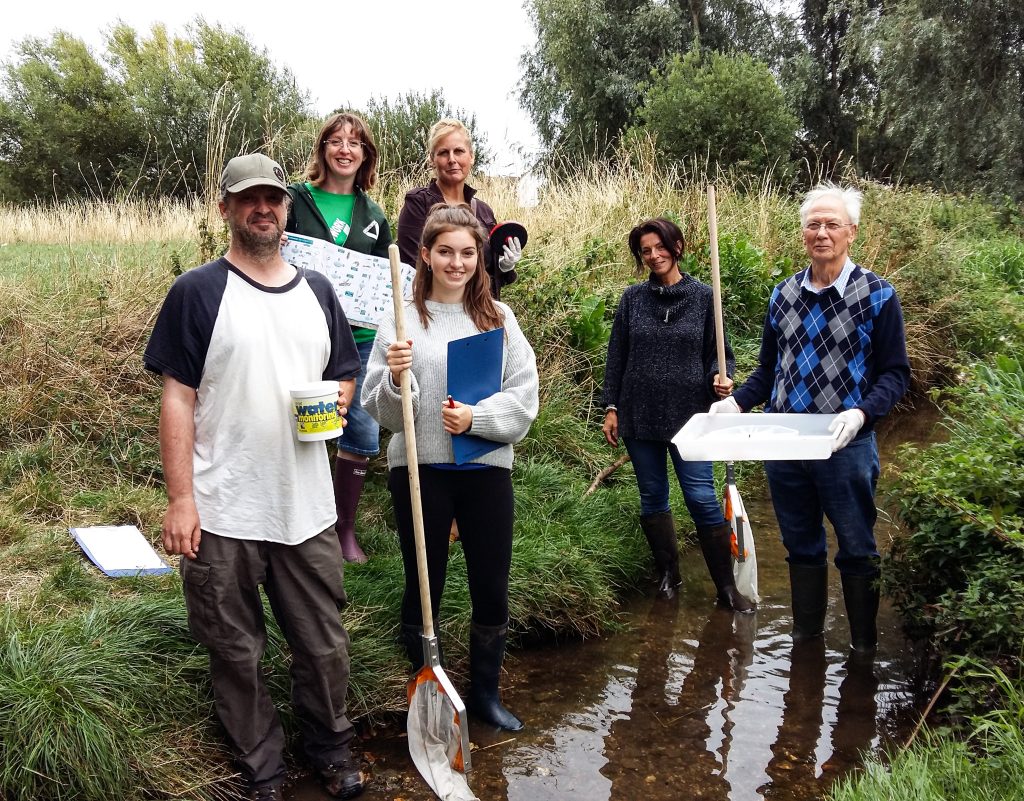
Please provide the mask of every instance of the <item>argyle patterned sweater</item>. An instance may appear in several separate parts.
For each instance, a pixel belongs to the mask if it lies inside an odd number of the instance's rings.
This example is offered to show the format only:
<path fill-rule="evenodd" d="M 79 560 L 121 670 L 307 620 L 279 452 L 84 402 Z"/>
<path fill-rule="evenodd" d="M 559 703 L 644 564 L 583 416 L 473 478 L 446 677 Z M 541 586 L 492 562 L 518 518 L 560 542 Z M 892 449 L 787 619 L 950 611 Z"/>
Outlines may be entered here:
<path fill-rule="evenodd" d="M 835 413 L 856 407 L 867 416 L 859 437 L 867 435 L 879 419 L 889 412 L 908 390 L 910 373 L 901 307 L 894 289 L 889 283 L 859 265 L 854 267 L 842 297 L 834 286 L 818 294 L 801 286 L 806 269 L 783 281 L 773 289 L 764 326 L 758 366 L 733 396 L 744 411 L 768 401 L 766 411 L 789 413 Z"/>

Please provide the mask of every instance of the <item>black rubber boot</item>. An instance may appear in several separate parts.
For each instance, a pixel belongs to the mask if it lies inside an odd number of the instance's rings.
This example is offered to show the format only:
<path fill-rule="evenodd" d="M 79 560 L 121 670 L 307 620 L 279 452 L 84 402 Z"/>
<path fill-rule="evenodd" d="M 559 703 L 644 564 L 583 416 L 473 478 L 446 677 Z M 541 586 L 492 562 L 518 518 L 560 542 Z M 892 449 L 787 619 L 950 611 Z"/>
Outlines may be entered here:
<path fill-rule="evenodd" d="M 468 709 L 485 722 L 502 729 L 518 732 L 525 727 L 520 720 L 502 705 L 499 694 L 499 679 L 504 656 L 508 629 L 507 625 L 497 626 L 483 626 L 472 621 L 470 629 L 470 688 L 466 703 Z"/>
<path fill-rule="evenodd" d="M 813 566 L 789 564 L 793 618 L 793 642 L 797 643 L 821 637 L 824 632 L 824 624 L 827 607 L 827 591 L 828 569 L 827 565 Z"/>
<path fill-rule="evenodd" d="M 662 512 L 640 517 L 641 526 L 652 552 L 659 578 L 658 595 L 669 600 L 675 596 L 677 587 L 682 583 L 678 567 L 678 547 L 674 522 L 671 512 Z"/>
<path fill-rule="evenodd" d="M 849 575 L 843 574 L 841 578 L 844 598 L 851 639 L 851 647 L 855 652 L 867 654 L 873 653 L 877 645 L 877 630 L 876 621 L 880 596 L 877 575 Z"/>
<path fill-rule="evenodd" d="M 729 524 L 724 522 L 715 526 L 697 526 L 697 537 L 708 569 L 717 591 L 717 602 L 723 606 L 730 607 L 736 612 L 750 613 L 756 609 L 756 605 L 740 593 L 735 586 L 732 565 L 732 559 L 730 539 L 731 533 Z"/>
<path fill-rule="evenodd" d="M 424 664 L 423 643 L 423 626 L 401 623 L 400 642 L 403 646 L 412 668 L 412 674 L 418 673 Z M 443 668 L 444 664 L 444 653 L 441 645 L 438 621 L 434 619 L 434 632 L 438 640 L 439 659 Z"/>

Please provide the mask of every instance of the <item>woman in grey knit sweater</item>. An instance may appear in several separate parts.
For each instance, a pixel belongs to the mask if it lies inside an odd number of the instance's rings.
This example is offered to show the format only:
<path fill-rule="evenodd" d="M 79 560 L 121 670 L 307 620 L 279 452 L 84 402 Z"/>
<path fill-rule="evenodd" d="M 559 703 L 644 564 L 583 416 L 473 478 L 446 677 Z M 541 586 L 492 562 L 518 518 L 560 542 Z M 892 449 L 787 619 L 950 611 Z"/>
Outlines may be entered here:
<path fill-rule="evenodd" d="M 466 705 L 483 720 L 504 729 L 519 730 L 524 725 L 499 702 L 498 681 L 505 648 L 508 619 L 508 586 L 513 534 L 512 445 L 525 437 L 538 411 L 538 379 L 535 356 L 509 306 L 491 298 L 483 258 L 486 235 L 468 206 L 437 205 L 431 211 L 424 227 L 407 324 L 407 341 L 397 343 L 393 318 L 379 326 L 362 391 L 362 404 L 382 425 L 394 432 L 388 448 L 389 480 L 405 570 L 405 589 L 401 610 L 403 640 L 414 669 L 422 667 L 421 612 L 400 389 L 401 372 L 410 370 L 432 614 L 436 618 L 444 586 L 452 521 L 456 519 L 465 556 L 472 609 L 470 636 L 470 688 Z M 472 405 L 447 396 L 448 342 L 503 327 L 501 390 Z M 451 436 L 468 432 L 501 445 L 468 463 L 456 466 Z"/>
<path fill-rule="evenodd" d="M 604 386 L 605 420 L 602 429 L 607 442 L 616 448 L 621 437 L 631 458 L 640 494 L 642 528 L 651 548 L 660 577 L 659 593 L 671 599 L 681 581 L 678 568 L 678 548 L 669 495 L 666 461 L 670 457 L 720 602 L 738 611 L 751 611 L 755 606 L 735 589 L 732 570 L 729 528 L 716 497 L 711 462 L 684 462 L 670 438 L 696 413 L 705 411 L 715 398 L 729 396 L 733 382 L 727 376 L 720 384 L 711 288 L 679 270 L 679 262 L 684 250 L 684 239 L 678 225 L 661 218 L 646 220 L 629 233 L 629 246 L 637 265 L 637 274 L 651 273 L 647 281 L 627 288 L 617 308 L 608 349 Z M 733 373 L 732 353 L 727 344 L 726 375 Z"/>

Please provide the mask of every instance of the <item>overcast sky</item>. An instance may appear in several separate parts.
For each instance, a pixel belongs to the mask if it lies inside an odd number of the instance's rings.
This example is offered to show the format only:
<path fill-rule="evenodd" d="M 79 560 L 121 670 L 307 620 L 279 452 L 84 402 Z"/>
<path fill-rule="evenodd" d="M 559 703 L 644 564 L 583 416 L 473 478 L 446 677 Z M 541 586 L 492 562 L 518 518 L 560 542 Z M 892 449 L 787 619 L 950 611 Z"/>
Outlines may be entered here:
<path fill-rule="evenodd" d="M 478 3 L 441 3 L 419 0 L 363 0 L 356 2 L 255 3 L 250 0 L 174 0 L 166 4 L 121 0 L 52 1 L 7 3 L 0 22 L 0 60 L 10 60 L 13 44 L 28 36 L 47 37 L 59 28 L 85 40 L 99 54 L 105 33 L 119 20 L 147 33 L 154 23 L 163 23 L 174 32 L 200 14 L 207 22 L 244 30 L 255 45 L 266 48 L 276 64 L 290 67 L 301 87 L 309 91 L 316 111 L 324 114 L 341 105 L 362 106 L 370 96 L 395 98 L 399 93 L 441 88 L 449 103 L 475 113 L 495 156 L 491 172 L 518 173 L 518 147 L 533 153 L 538 144 L 531 124 L 518 103 L 519 58 L 535 39 L 522 0 L 484 0 Z"/>

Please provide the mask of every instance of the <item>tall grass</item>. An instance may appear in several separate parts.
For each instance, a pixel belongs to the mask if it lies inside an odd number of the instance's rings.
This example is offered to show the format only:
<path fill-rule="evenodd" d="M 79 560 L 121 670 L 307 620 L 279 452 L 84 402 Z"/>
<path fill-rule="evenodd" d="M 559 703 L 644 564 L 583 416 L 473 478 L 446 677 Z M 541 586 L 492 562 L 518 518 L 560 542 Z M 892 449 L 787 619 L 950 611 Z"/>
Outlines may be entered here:
<path fill-rule="evenodd" d="M 832 801 L 1014 801 L 1024 797 L 1024 691 L 999 670 L 980 668 L 974 670 L 974 680 L 997 688 L 1000 696 L 996 710 L 973 718 L 967 727 L 963 739 L 951 739 L 947 733 L 928 733 L 922 742 L 895 756 L 889 765 L 870 757 L 862 774 L 841 779 L 828 794 Z"/>
<path fill-rule="evenodd" d="M 180 242 L 196 238 L 196 223 L 201 207 L 198 202 L 189 203 L 168 199 L 137 199 L 111 203 L 96 199 L 63 200 L 55 204 L 36 203 L 22 206 L 0 204 L 0 248 L 15 243 L 78 245 L 93 242 L 102 243 L 135 244 L 143 242 Z"/>

